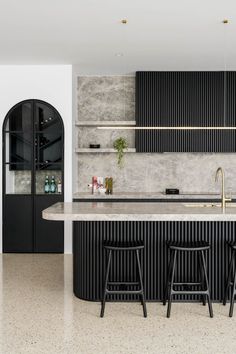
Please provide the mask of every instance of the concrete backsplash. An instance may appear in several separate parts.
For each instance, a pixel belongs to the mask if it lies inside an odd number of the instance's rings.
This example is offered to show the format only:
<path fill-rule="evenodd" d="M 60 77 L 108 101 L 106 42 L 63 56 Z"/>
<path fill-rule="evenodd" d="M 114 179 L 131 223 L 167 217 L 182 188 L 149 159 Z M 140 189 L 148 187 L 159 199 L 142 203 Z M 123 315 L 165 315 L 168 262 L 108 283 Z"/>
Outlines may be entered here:
<path fill-rule="evenodd" d="M 114 176 L 114 191 L 119 192 L 125 191 L 134 192 L 156 192 L 163 191 L 167 188 L 179 188 L 182 193 L 200 193 L 219 192 L 220 185 L 214 182 L 215 171 L 220 166 L 225 169 L 226 177 L 226 190 L 236 193 L 236 154 L 186 153 L 164 153 L 160 154 L 134 153 L 126 153 L 124 169 L 118 168 L 116 154 L 112 153 L 98 154 L 86 153 L 88 154 L 77 154 L 77 192 L 87 191 L 87 184 L 91 182 L 92 176 Z M 117 120 L 134 120 L 135 114 L 134 94 L 135 90 L 135 79 L 131 77 L 121 77 L 112 76 L 108 77 L 78 77 L 78 120 L 82 121 Z M 134 147 L 134 131 L 105 131 L 84 127 L 77 130 L 77 147 L 87 147 L 89 142 L 96 142 L 101 143 L 103 147 L 111 147 L 116 137 L 126 135 L 130 147 Z"/>
<path fill-rule="evenodd" d="M 134 192 L 156 192 L 163 191 L 167 188 L 179 188 L 182 193 L 211 193 L 220 191 L 220 184 L 214 182 L 215 171 L 220 166 L 225 169 L 226 179 L 226 190 L 236 192 L 236 156 L 233 154 L 203 154 L 175 153 L 153 154 L 132 153 L 125 155 L 125 162 L 123 170 L 118 168 L 117 163 L 116 154 L 80 154 L 78 160 L 78 178 L 77 183 L 78 187 L 77 192 L 87 191 L 86 186 L 88 182 L 91 182 L 91 176 L 113 176 L 114 180 L 114 191 L 119 192 L 125 191 Z"/>
<path fill-rule="evenodd" d="M 77 89 L 78 96 L 78 119 L 82 121 L 92 120 L 93 121 L 108 121 L 112 120 L 116 121 L 133 120 L 135 119 L 135 78 L 128 76 L 100 76 L 93 77 L 87 76 L 89 77 L 79 77 Z"/>

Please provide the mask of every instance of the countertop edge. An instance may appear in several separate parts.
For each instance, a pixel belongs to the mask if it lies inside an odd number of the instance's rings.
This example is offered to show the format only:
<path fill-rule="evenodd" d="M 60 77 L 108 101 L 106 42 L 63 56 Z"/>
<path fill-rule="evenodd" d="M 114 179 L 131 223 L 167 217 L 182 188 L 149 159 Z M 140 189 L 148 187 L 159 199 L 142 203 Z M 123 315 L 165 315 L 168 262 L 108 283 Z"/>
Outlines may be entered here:
<path fill-rule="evenodd" d="M 87 213 L 88 214 L 70 214 L 54 213 L 43 211 L 42 215 L 43 219 L 53 221 L 199 221 L 197 222 L 206 221 L 236 221 L 236 214 L 183 214 L 108 214 L 110 215 L 100 214 L 96 215 Z"/>

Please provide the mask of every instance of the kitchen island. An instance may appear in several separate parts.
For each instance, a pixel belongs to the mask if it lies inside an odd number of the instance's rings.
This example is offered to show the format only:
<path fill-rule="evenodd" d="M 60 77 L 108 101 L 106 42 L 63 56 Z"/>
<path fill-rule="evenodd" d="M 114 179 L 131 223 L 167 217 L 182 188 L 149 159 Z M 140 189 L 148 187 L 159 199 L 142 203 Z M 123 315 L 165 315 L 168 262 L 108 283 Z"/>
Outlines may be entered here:
<path fill-rule="evenodd" d="M 59 221 L 68 220 L 74 221 L 73 236 L 73 244 L 74 294 L 81 299 L 97 301 L 101 300 L 106 259 L 103 248 L 103 240 L 142 240 L 145 245 L 145 251 L 141 258 L 143 268 L 146 297 L 148 301 L 161 301 L 166 280 L 168 263 L 168 250 L 165 241 L 189 241 L 206 240 L 211 244 L 211 248 L 206 257 L 209 275 L 211 294 L 213 301 L 222 301 L 230 254 L 226 241 L 236 241 L 235 233 L 236 225 L 236 203 L 229 204 L 225 212 L 220 208 L 220 204 L 188 203 L 155 203 L 149 202 L 145 203 L 87 202 L 78 203 L 58 203 L 43 211 L 43 219 Z M 176 280 L 185 278 L 186 282 L 198 280 L 197 259 L 187 253 L 180 256 L 177 261 L 177 267 Z M 134 259 L 129 255 L 118 254 L 114 259 L 111 272 L 113 281 L 117 281 L 124 270 L 128 271 L 130 278 L 136 278 L 136 269 Z M 110 299 L 131 301 L 138 299 L 133 295 L 112 295 Z M 198 300 L 197 296 L 182 296 L 176 296 L 176 300 Z"/>

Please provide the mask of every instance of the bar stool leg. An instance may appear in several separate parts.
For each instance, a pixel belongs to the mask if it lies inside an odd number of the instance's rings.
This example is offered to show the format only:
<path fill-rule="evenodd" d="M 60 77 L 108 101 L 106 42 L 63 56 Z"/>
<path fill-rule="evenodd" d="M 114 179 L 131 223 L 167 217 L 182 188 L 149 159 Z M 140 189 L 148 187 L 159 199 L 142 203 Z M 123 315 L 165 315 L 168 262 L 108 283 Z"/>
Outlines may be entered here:
<path fill-rule="evenodd" d="M 204 290 L 205 281 L 204 274 L 204 270 L 202 262 L 200 253 L 198 252 L 197 251 L 198 263 L 199 270 L 201 283 L 202 290 Z M 206 304 L 206 299 L 205 295 L 203 295 L 201 296 L 204 307 Z"/>
<path fill-rule="evenodd" d="M 236 267 L 234 270 L 234 275 L 233 284 L 231 292 L 231 297 L 230 306 L 229 317 L 232 317 L 233 316 L 234 304 L 236 289 L 235 291 L 236 283 Z"/>
<path fill-rule="evenodd" d="M 173 264 L 174 256 L 174 252 L 172 251 L 170 251 L 170 259 L 168 267 L 168 272 L 167 276 L 165 289 L 164 291 L 163 302 L 163 306 L 167 305 L 166 304 L 166 303 L 168 296 L 168 290 L 170 285 L 171 277 L 172 268 Z"/>
<path fill-rule="evenodd" d="M 145 303 L 144 289 L 142 277 L 141 267 L 139 255 L 139 251 L 137 249 L 136 251 L 136 255 L 138 267 L 139 277 L 140 281 L 141 295 L 141 299 L 143 307 L 143 315 L 146 319 L 147 315 L 146 302 Z"/>
<path fill-rule="evenodd" d="M 137 267 L 136 271 L 137 277 L 136 275 L 137 281 L 138 282 L 139 282 L 140 289 L 141 289 L 141 285 L 139 280 L 140 278 L 139 268 L 138 261 L 136 253 L 136 252 L 135 250 L 136 264 L 136 269 Z M 144 304 L 143 298 L 141 294 L 140 295 L 140 303 L 142 307 Z"/>
<path fill-rule="evenodd" d="M 173 258 L 173 264 L 171 274 L 171 279 L 168 295 L 168 303 L 167 314 L 167 318 L 171 317 L 170 316 L 171 309 L 172 295 L 173 297 L 172 293 L 173 289 L 174 278 L 176 263 L 176 257 L 177 251 L 175 250 L 172 252 L 174 253 Z"/>
<path fill-rule="evenodd" d="M 213 315 L 212 304 L 211 302 L 209 288 L 209 284 L 207 275 L 205 259 L 203 250 L 202 252 L 201 250 L 201 256 L 203 267 L 205 278 L 205 284 L 208 292 L 207 296 L 209 311 L 210 316 L 212 319 Z"/>
<path fill-rule="evenodd" d="M 111 260 L 111 251 L 112 253 L 111 249 L 109 252 L 107 265 L 105 279 L 104 288 L 102 304 L 101 309 L 100 316 L 101 318 L 104 317 L 105 304 L 106 300 L 107 290 L 107 286 L 109 275 Z"/>
<path fill-rule="evenodd" d="M 233 268 L 233 264 L 235 256 L 235 252 L 233 249 L 232 253 L 229 267 L 229 271 L 226 284 L 224 295 L 223 301 L 223 305 L 226 305 L 227 298 L 228 292 L 230 286 L 232 273 Z"/>

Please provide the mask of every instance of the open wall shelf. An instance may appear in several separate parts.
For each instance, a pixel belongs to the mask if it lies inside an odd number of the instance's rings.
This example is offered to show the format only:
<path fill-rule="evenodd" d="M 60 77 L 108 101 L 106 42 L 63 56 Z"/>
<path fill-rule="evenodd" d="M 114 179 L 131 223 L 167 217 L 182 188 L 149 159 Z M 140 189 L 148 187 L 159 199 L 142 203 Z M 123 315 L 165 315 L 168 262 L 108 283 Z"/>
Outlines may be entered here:
<path fill-rule="evenodd" d="M 116 152 L 118 151 L 113 148 L 100 148 L 96 149 L 88 148 L 78 148 L 74 151 L 77 153 L 118 153 Z M 134 148 L 129 148 L 125 150 L 125 153 L 135 153 L 136 151 L 136 149 Z"/>
<path fill-rule="evenodd" d="M 136 122 L 134 121 L 78 121 L 74 124 L 77 126 L 86 127 L 91 127 L 108 126 L 135 126 L 136 124 Z"/>

